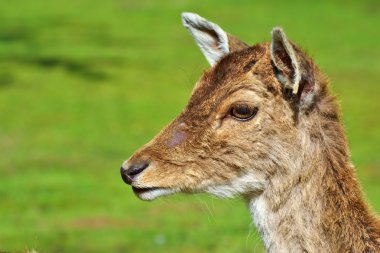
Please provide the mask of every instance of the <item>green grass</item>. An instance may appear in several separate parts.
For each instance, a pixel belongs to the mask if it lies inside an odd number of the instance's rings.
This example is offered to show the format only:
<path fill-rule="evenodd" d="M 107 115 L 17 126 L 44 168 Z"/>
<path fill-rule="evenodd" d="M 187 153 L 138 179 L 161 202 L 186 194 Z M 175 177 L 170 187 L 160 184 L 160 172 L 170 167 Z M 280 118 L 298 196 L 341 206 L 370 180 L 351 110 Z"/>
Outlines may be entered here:
<path fill-rule="evenodd" d="M 219 200 L 206 196 L 175 196 L 148 203 L 138 200 L 120 178 L 119 167 L 137 148 L 148 141 L 183 108 L 195 82 L 207 65 L 205 60 L 181 23 L 179 15 L 182 11 L 198 12 L 251 44 L 269 40 L 270 29 L 277 24 L 283 26 L 289 37 L 308 50 L 315 60 L 331 79 L 332 89 L 341 101 L 343 116 L 355 165 L 366 196 L 376 211 L 380 212 L 380 118 L 379 114 L 380 104 L 380 35 L 378 31 L 380 8 L 378 1 L 295 1 L 291 4 L 286 1 L 239 1 L 213 0 L 209 2 L 184 0 L 157 1 L 149 0 L 137 1 L 119 0 L 115 1 L 87 0 L 65 1 L 1 1 L 0 9 L 0 250 L 20 252 L 30 249 L 47 252 L 262 252 L 262 245 L 243 202 L 239 200 Z"/>

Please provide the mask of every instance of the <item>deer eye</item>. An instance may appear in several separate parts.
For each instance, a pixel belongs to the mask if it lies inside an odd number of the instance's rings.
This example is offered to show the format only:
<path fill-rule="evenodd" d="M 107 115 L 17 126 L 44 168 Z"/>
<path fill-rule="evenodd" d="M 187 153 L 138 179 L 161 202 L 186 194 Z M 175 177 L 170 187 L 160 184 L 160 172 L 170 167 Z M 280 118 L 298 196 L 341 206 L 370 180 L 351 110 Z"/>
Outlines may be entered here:
<path fill-rule="evenodd" d="M 258 110 L 258 108 L 248 104 L 236 104 L 232 106 L 230 110 L 230 115 L 234 118 L 241 121 L 246 121 L 252 119 L 256 114 Z"/>

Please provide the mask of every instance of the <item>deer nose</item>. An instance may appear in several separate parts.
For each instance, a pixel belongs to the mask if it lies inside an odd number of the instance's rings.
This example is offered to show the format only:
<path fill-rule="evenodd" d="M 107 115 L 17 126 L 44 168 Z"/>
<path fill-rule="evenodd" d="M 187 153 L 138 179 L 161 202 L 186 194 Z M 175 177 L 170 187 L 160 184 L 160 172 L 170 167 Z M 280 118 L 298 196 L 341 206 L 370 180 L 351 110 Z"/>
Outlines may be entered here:
<path fill-rule="evenodd" d="M 120 171 L 121 175 L 122 178 L 125 183 L 130 184 L 133 182 L 134 178 L 149 166 L 149 162 L 141 162 L 139 163 L 134 164 L 130 165 L 126 170 L 124 167 L 121 167 Z"/>

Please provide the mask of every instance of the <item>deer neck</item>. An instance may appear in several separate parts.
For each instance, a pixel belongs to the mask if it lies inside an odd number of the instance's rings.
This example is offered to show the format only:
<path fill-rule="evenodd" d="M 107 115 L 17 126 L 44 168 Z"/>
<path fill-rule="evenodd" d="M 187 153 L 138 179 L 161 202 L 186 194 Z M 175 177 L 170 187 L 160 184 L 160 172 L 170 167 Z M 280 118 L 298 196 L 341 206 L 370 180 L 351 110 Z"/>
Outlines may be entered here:
<path fill-rule="evenodd" d="M 300 138 L 299 142 L 304 143 L 296 156 L 292 158 L 292 164 L 281 174 L 273 176 L 264 191 L 259 195 L 246 197 L 252 218 L 263 240 L 268 252 L 363 252 L 372 247 L 380 251 L 380 233 L 379 224 L 371 214 L 362 199 L 360 189 L 356 180 L 350 161 L 344 133 L 339 122 L 324 122 L 318 119 L 321 125 L 327 123 L 337 129 L 323 130 L 323 126 L 317 136 L 323 136 L 318 141 L 314 140 L 309 136 Z M 362 239 L 367 237 L 367 242 Z M 316 136 L 314 131 L 312 136 Z"/>

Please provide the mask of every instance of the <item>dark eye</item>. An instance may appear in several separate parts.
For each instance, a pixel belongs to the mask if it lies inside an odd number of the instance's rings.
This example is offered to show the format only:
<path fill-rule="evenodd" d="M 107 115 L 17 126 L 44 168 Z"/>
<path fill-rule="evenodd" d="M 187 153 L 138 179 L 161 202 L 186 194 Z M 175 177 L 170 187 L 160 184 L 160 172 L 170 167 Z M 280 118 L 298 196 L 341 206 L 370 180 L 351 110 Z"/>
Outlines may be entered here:
<path fill-rule="evenodd" d="M 242 121 L 246 121 L 252 119 L 256 114 L 258 110 L 258 108 L 251 105 L 245 104 L 236 104 L 231 107 L 230 112 L 231 116 L 236 119 Z"/>

